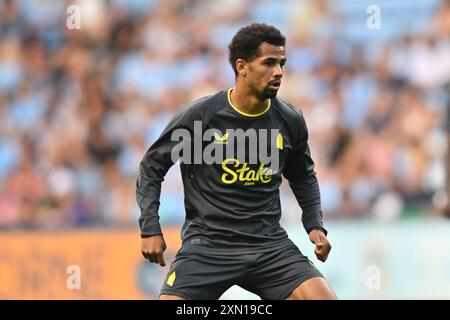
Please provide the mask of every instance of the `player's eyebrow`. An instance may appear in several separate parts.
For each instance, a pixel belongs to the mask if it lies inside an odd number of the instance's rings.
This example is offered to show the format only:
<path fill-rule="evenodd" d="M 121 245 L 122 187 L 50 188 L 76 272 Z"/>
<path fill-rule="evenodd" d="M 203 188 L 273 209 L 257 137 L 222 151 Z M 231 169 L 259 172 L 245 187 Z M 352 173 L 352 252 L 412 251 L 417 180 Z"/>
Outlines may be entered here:
<path fill-rule="evenodd" d="M 282 58 L 281 60 L 277 58 L 273 57 L 268 57 L 263 59 L 263 62 L 276 62 L 280 61 L 280 64 L 285 64 L 287 59 L 286 58 Z"/>

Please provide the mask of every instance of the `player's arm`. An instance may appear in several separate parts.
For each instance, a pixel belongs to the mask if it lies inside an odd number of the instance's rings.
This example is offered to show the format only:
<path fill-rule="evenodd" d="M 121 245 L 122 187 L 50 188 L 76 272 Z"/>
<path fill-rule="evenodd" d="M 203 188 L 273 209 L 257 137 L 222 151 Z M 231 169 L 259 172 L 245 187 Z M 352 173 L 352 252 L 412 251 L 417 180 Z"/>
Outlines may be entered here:
<path fill-rule="evenodd" d="M 308 132 L 303 115 L 299 119 L 300 125 L 294 146 L 288 155 L 284 169 L 283 174 L 289 182 L 289 184 L 303 212 L 302 217 L 302 223 L 309 236 L 310 240 L 316 245 L 315 254 L 319 260 L 324 261 L 327 259 L 331 246 L 326 236 L 327 232 L 323 224 L 322 217 L 320 191 L 318 182 L 314 168 L 314 163 L 311 156 L 308 141 Z"/>
<path fill-rule="evenodd" d="M 141 211 L 141 215 L 139 219 L 139 223 L 141 234 L 141 250 L 144 257 L 153 263 L 158 263 L 163 267 L 165 264 L 163 252 L 167 249 L 159 221 L 159 217 L 158 213 L 160 202 L 161 185 L 167 172 L 177 159 L 173 159 L 172 150 L 180 141 L 172 141 L 172 133 L 177 129 L 184 129 L 189 131 L 190 125 L 185 108 L 175 115 L 159 137 L 146 152 L 140 164 L 139 173 L 136 184 L 136 199 Z"/>

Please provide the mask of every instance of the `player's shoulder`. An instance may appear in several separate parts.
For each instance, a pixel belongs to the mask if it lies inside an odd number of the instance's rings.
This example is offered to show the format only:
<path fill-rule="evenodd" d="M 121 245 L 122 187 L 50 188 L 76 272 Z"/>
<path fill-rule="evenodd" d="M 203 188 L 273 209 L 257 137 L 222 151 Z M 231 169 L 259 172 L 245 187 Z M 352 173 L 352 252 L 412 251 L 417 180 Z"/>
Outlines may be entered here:
<path fill-rule="evenodd" d="M 192 101 L 184 106 L 178 112 L 184 116 L 188 115 L 189 117 L 196 118 L 204 118 L 217 112 L 224 105 L 219 102 L 223 99 L 224 91 L 220 91 L 214 94 L 202 97 Z"/>
<path fill-rule="evenodd" d="M 304 118 L 303 113 L 300 109 L 294 106 L 290 103 L 284 100 L 279 97 L 274 97 L 273 101 L 276 107 L 276 111 L 280 114 L 281 117 L 291 125 L 295 127 L 304 122 Z"/>

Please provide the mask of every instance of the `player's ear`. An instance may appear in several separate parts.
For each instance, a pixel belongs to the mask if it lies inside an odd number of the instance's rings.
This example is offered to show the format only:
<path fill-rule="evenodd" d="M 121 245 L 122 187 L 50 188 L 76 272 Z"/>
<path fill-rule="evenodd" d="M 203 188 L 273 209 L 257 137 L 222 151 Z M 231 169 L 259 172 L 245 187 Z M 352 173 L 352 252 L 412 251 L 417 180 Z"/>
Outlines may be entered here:
<path fill-rule="evenodd" d="M 247 62 L 245 60 L 241 59 L 237 59 L 236 64 L 236 69 L 239 75 L 243 76 L 244 78 L 247 74 Z"/>

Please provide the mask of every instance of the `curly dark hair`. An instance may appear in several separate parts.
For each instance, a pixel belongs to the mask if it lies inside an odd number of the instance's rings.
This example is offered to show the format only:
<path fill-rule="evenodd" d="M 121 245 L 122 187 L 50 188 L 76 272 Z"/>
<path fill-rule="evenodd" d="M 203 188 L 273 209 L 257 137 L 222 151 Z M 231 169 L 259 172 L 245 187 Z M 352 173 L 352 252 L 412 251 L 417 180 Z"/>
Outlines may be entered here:
<path fill-rule="evenodd" d="M 262 23 L 253 23 L 244 27 L 243 27 L 236 33 L 228 47 L 229 49 L 229 61 L 237 77 L 238 73 L 236 67 L 236 62 L 238 58 L 250 61 L 257 56 L 258 50 L 261 43 L 266 42 L 272 45 L 281 46 L 285 45 L 286 40 L 279 30 L 273 26 Z"/>

